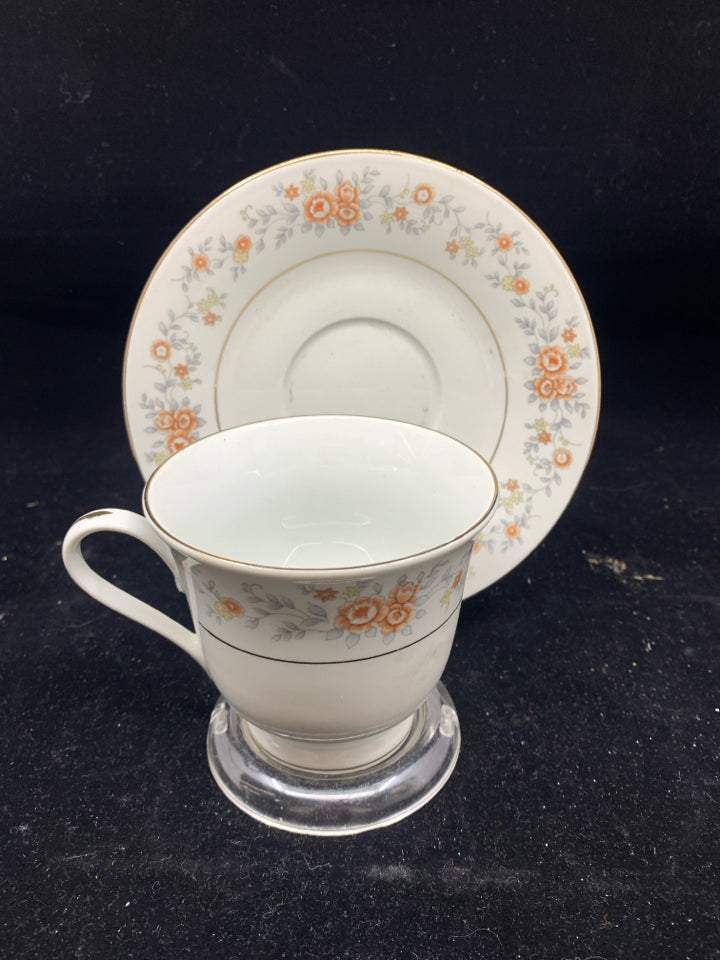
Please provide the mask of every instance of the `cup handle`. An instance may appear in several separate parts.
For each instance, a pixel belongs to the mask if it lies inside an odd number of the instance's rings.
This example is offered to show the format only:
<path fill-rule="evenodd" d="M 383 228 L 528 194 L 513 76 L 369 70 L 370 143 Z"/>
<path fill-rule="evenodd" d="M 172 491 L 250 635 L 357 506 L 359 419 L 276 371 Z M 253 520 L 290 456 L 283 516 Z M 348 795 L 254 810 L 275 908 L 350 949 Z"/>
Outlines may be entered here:
<path fill-rule="evenodd" d="M 178 589 L 184 591 L 173 556 L 169 548 L 155 532 L 145 517 L 130 511 L 119 509 L 106 509 L 92 512 L 80 517 L 70 528 L 64 538 L 62 549 L 63 562 L 71 578 L 87 593 L 103 604 L 169 639 L 190 655 L 205 669 L 205 664 L 200 641 L 196 634 L 145 602 L 115 586 L 95 572 L 87 563 L 82 553 L 82 541 L 90 534 L 101 532 L 115 532 L 127 534 L 144 543 L 156 552 L 173 572 Z"/>

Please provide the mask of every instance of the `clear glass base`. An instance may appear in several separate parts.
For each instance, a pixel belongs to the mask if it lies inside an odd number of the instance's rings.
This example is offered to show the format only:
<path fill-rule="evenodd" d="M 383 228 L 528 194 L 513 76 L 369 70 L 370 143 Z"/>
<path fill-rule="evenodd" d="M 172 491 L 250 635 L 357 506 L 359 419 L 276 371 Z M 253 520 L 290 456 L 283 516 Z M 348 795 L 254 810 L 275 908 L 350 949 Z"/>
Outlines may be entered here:
<path fill-rule="evenodd" d="M 409 719 L 393 730 L 407 730 L 401 743 L 379 760 L 361 767 L 345 770 L 311 770 L 282 761 L 262 747 L 252 725 L 240 715 L 222 697 L 217 703 L 210 720 L 207 744 L 210 768 L 220 788 L 233 803 L 260 822 L 292 832 L 320 835 L 352 834 L 392 824 L 409 815 L 429 801 L 444 785 L 455 767 L 460 747 L 460 733 L 457 715 L 452 700 L 442 684 L 438 683 L 428 698 Z"/>

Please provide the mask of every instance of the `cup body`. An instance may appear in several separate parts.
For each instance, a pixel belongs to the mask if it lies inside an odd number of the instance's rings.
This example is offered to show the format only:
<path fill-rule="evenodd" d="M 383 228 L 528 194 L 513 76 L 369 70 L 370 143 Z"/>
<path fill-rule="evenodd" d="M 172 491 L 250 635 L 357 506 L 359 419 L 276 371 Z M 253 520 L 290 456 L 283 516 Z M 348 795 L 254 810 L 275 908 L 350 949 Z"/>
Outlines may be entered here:
<path fill-rule="evenodd" d="M 209 675 L 228 702 L 252 723 L 279 734 L 306 738 L 356 738 L 398 723 L 407 718 L 432 690 L 445 668 L 457 623 L 472 544 L 465 543 L 426 563 L 406 560 L 385 571 L 318 572 L 289 579 L 262 572 L 250 576 L 177 554 Z"/>
<path fill-rule="evenodd" d="M 171 638 L 201 662 L 229 705 L 249 723 L 252 735 L 266 752 L 289 765 L 320 770 L 358 768 L 393 750 L 407 733 L 413 714 L 439 681 L 451 648 L 474 539 L 493 513 L 499 488 L 491 467 L 471 448 L 436 431 L 398 421 L 352 416 L 311 416 L 249 424 L 206 437 L 164 462 L 146 483 L 143 499 L 145 517 L 103 510 L 79 519 L 66 537 L 64 553 L 69 571 L 95 597 Z M 194 634 L 104 581 L 88 568 L 78 551 L 86 533 L 111 528 L 111 523 L 154 547 L 171 567 L 192 611 Z"/>
<path fill-rule="evenodd" d="M 207 671 L 228 703 L 254 726 L 265 748 L 287 760 L 301 755 L 322 767 L 323 742 L 351 741 L 394 730 L 387 738 L 380 736 L 372 750 L 386 749 L 441 677 L 451 648 L 474 537 L 493 511 L 498 485 L 490 467 L 474 450 L 433 430 L 376 418 L 322 416 L 284 419 L 245 426 L 211 437 L 168 462 L 148 481 L 144 501 L 146 516 L 172 550 L 188 596 Z M 359 759 L 346 743 L 345 757 L 365 763 L 367 750 Z M 292 739 L 315 743 L 302 750 Z"/>

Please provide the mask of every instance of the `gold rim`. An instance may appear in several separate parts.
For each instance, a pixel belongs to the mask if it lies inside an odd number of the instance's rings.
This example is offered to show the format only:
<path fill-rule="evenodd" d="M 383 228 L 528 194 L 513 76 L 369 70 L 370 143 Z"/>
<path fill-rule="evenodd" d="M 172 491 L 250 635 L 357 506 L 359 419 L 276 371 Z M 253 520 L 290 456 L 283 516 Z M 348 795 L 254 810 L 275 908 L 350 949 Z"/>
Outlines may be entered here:
<path fill-rule="evenodd" d="M 436 433 L 446 441 L 463 446 L 472 454 L 473 458 L 482 462 L 489 473 L 493 486 L 490 504 L 482 514 L 461 532 L 439 544 L 418 552 L 368 564 L 354 564 L 330 567 L 296 567 L 257 563 L 251 561 L 235 559 L 208 551 L 187 542 L 176 536 L 157 518 L 150 504 L 151 486 L 163 472 L 164 468 L 173 462 L 177 467 L 177 457 L 184 455 L 182 450 L 158 467 L 146 483 L 143 493 L 143 503 L 147 517 L 165 537 L 186 550 L 193 556 L 230 565 L 234 568 L 245 567 L 267 571 L 286 577 L 296 577 L 305 573 L 330 576 L 343 575 L 356 571 L 366 575 L 372 570 L 382 571 L 409 561 L 419 561 L 445 551 L 455 545 L 472 539 L 493 513 L 497 505 L 499 496 L 499 482 L 494 470 L 487 460 L 470 445 L 432 428 L 388 418 L 337 414 L 322 414 L 293 417 L 272 418 L 230 428 L 222 434 L 256 429 L 264 425 L 303 420 L 344 420 L 371 421 L 397 424 L 407 429 Z M 197 450 L 198 445 L 217 438 L 219 431 L 202 438 L 185 451 Z"/>

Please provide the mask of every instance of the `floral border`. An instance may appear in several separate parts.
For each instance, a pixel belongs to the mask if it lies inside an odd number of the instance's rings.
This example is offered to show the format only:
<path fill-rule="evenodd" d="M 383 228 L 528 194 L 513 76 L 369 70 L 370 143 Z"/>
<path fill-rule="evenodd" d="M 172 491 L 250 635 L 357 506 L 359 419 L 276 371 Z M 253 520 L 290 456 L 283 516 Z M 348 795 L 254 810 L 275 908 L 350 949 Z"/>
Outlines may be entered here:
<path fill-rule="evenodd" d="M 550 285 L 529 298 L 514 297 L 511 304 L 522 313 L 513 320 L 528 339 L 528 352 L 524 359 L 530 377 L 524 381 L 530 409 L 540 415 L 523 425 L 527 432 L 523 450 L 524 459 L 531 466 L 533 481 L 522 482 L 516 477 L 500 478 L 500 508 L 493 523 L 476 541 L 476 551 L 484 546 L 492 552 L 496 547 L 506 550 L 523 544 L 523 538 L 536 514 L 533 501 L 540 493 L 550 498 L 554 487 L 561 485 L 565 474 L 575 461 L 573 448 L 582 446 L 581 442 L 573 439 L 572 429 L 577 418 L 584 420 L 592 410 L 583 388 L 589 380 L 581 374 L 584 362 L 592 359 L 591 351 L 578 337 L 580 326 L 576 316 L 560 321 L 557 303 L 558 290 Z M 515 285 L 504 282 L 497 273 L 487 277 L 496 286 L 500 285 L 509 290 L 516 290 Z"/>
<path fill-rule="evenodd" d="M 417 573 L 412 581 L 404 574 L 389 589 L 380 582 L 357 581 L 343 586 L 303 583 L 284 594 L 271 591 L 259 583 L 243 583 L 241 597 L 225 595 L 214 580 L 198 581 L 197 587 L 205 602 L 204 617 L 219 625 L 237 620 L 245 630 L 270 630 L 273 641 L 300 641 L 310 632 L 330 642 L 342 641 L 349 650 L 362 640 L 378 640 L 386 647 L 399 637 L 411 638 L 418 623 L 429 614 L 429 605 L 439 605 L 439 610 L 447 610 L 454 595 L 461 598 L 469 554 L 465 552 L 460 561 L 446 558 L 437 562 L 430 570 Z"/>

